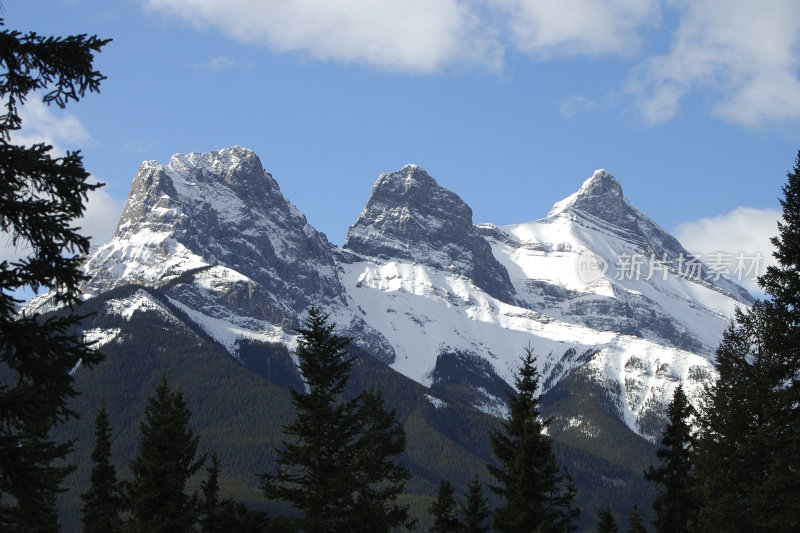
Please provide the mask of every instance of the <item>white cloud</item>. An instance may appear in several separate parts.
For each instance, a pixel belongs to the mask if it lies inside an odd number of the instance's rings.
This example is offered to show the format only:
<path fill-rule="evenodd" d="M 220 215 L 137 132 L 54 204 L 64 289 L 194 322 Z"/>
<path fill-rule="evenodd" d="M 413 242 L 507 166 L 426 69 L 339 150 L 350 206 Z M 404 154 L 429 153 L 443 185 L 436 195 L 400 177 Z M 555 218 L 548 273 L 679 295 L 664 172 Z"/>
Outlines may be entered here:
<path fill-rule="evenodd" d="M 29 145 L 43 142 L 53 146 L 52 155 L 57 156 L 63 155 L 66 149 L 72 149 L 92 139 L 77 117 L 56 107 L 48 106 L 41 102 L 40 98 L 33 96 L 19 109 L 22 122 L 22 129 L 12 133 L 11 143 Z M 92 236 L 92 244 L 99 244 L 108 240 L 113 233 L 123 207 L 102 188 L 89 193 L 84 216 L 72 223 L 82 228 L 81 234 Z M 12 246 L 10 236 L 6 233 L 0 233 L 0 260 L 15 261 L 30 254 L 30 247 L 24 242 L 19 242 L 17 246 Z"/>
<path fill-rule="evenodd" d="M 193 68 L 198 70 L 217 71 L 235 68 L 251 68 L 253 65 L 249 63 L 241 63 L 232 58 L 225 56 L 219 56 L 210 59 L 198 65 L 193 65 Z"/>
<path fill-rule="evenodd" d="M 711 113 L 727 121 L 750 127 L 778 121 L 800 119 L 800 3 L 796 0 L 765 0 L 761 2 L 720 0 L 563 0 L 556 2 L 537 0 L 251 0 L 140 0 L 151 13 L 171 16 L 200 27 L 212 27 L 241 42 L 266 46 L 276 52 L 300 52 L 320 60 L 332 60 L 415 74 L 439 72 L 454 66 L 497 70 L 503 67 L 503 59 L 507 51 L 520 51 L 538 61 L 577 56 L 601 57 L 616 56 L 630 57 L 631 73 L 621 89 L 647 123 L 656 124 L 674 118 L 685 96 L 700 90 L 709 97 Z M 205 68 L 225 67 L 228 58 L 219 57 Z M 670 35 L 668 43 L 662 44 L 661 35 Z"/>
<path fill-rule="evenodd" d="M 100 245 L 108 241 L 112 236 L 122 212 L 123 207 L 121 203 L 112 198 L 104 189 L 100 188 L 89 193 L 84 216 L 72 222 L 72 226 L 81 227 L 80 234 L 90 236 L 92 245 Z M 20 242 L 16 247 L 11 245 L 11 240 L 9 235 L 5 233 L 0 233 L 0 262 L 4 260 L 14 261 L 27 256 L 30 252 L 30 248 L 25 242 Z"/>
<path fill-rule="evenodd" d="M 764 274 L 767 265 L 774 265 L 775 261 L 772 255 L 774 248 L 769 240 L 778 233 L 777 222 L 781 216 L 780 209 L 760 209 L 744 207 L 739 207 L 730 212 L 719 216 L 682 223 L 674 229 L 675 236 L 690 252 L 698 254 L 705 260 L 713 253 L 722 252 L 736 256 L 743 253 L 750 266 L 749 259 L 759 254 L 762 259 L 757 275 Z M 760 289 L 753 279 L 738 279 L 733 275 L 732 278 L 754 294 L 760 294 Z"/>
<path fill-rule="evenodd" d="M 103 187 L 89 193 L 84 216 L 76 221 L 75 225 L 81 227 L 81 234 L 91 237 L 92 245 L 100 245 L 109 241 L 115 230 L 124 206 L 108 194 Z"/>
<path fill-rule="evenodd" d="M 54 154 L 61 155 L 65 154 L 65 148 L 70 148 L 89 141 L 91 137 L 77 117 L 58 108 L 44 104 L 35 94 L 18 110 L 22 121 L 22 129 L 12 133 L 11 140 L 14 144 L 20 144 L 29 145 L 42 142 L 52 145 Z"/>
<path fill-rule="evenodd" d="M 631 54 L 639 48 L 641 41 L 640 32 L 642 28 L 653 24 L 659 20 L 659 0 L 562 0 L 556 3 L 538 0 L 493 0 L 493 3 L 508 15 L 507 23 L 513 45 L 520 50 L 542 57 L 555 56 L 618 54 L 624 55 Z"/>
<path fill-rule="evenodd" d="M 231 0 L 224 2 L 213 0 L 144 0 L 148 9 L 176 16 L 199 26 L 213 26 L 238 41 L 265 45 L 280 52 L 302 51 L 322 60 L 332 59 L 415 73 L 435 72 L 447 65 L 460 63 L 477 64 L 493 68 L 499 65 L 501 50 L 479 25 L 480 21 L 470 3 L 457 0 Z"/>
<path fill-rule="evenodd" d="M 583 96 L 571 95 L 559 104 L 559 111 L 564 117 L 570 119 L 575 117 L 580 112 L 595 109 L 598 104 L 596 101 Z"/>
<path fill-rule="evenodd" d="M 800 3 L 795 0 L 765 0 L 761 2 L 732 2 L 725 0 L 676 0 L 670 4 L 681 12 L 669 53 L 648 58 L 637 69 L 627 90 L 636 97 L 638 108 L 645 120 L 651 123 L 659 123 L 673 118 L 679 110 L 681 98 L 698 89 L 709 91 L 717 101 L 711 111 L 725 120 L 746 126 L 758 126 L 771 121 L 800 118 L 800 83 L 796 77 L 800 63 Z"/>

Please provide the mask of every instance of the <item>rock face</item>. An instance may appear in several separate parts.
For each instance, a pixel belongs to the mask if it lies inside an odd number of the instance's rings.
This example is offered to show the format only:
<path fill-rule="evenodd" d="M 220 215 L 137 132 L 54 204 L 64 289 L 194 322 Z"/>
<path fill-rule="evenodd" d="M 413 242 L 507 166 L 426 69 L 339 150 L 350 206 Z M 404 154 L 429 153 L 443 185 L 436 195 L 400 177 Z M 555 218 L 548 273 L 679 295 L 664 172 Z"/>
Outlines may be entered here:
<path fill-rule="evenodd" d="M 408 165 L 399 171 L 381 175 L 374 186 L 370 197 L 358 220 L 349 229 L 344 249 L 361 255 L 384 259 L 397 258 L 460 274 L 468 278 L 489 294 L 504 302 L 515 302 L 515 292 L 505 268 L 495 258 L 488 243 L 479 233 L 473 224 L 471 208 L 456 194 L 438 185 L 432 177 L 415 165 Z"/>
<path fill-rule="evenodd" d="M 629 203 L 615 177 L 597 170 L 576 193 L 557 203 L 544 219 L 511 226 L 473 225 L 471 208 L 416 165 L 381 175 L 341 250 L 331 245 L 281 193 L 277 184 L 252 151 L 237 147 L 204 154 L 175 155 L 166 166 L 153 161 L 143 163 L 134 178 L 128 202 L 113 239 L 93 253 L 85 264 L 85 297 L 136 291 L 139 284 L 158 297 L 194 329 L 215 340 L 244 365 L 258 343 L 293 345 L 295 328 L 313 303 L 331 315 L 339 333 L 352 336 L 357 347 L 432 391 L 443 390 L 488 413 L 503 414 L 505 407 L 504 387 L 512 385 L 522 348 L 530 344 L 537 356 L 544 390 L 555 390 L 563 383 L 604 391 L 604 404 L 618 421 L 648 439 L 658 434 L 661 411 L 680 382 L 691 397 L 713 378 L 712 353 L 736 306 L 753 301 L 743 289 L 726 278 L 715 279 L 704 266 L 694 278 L 681 274 L 678 260 L 691 258 L 679 242 Z M 650 273 L 644 263 L 637 275 L 619 275 L 620 265 L 634 257 L 659 259 L 668 266 Z M 558 423 L 571 431 L 593 426 L 576 410 Z M 109 311 L 129 319 L 133 311 L 129 302 L 108 303 Z M 126 336 L 120 329 L 91 333 L 109 343 Z M 30 303 L 32 309 L 46 308 L 45 296 Z"/>
<path fill-rule="evenodd" d="M 615 177 L 603 169 L 596 171 L 581 187 L 575 194 L 555 204 L 549 213 L 548 218 L 563 216 L 602 226 L 606 230 L 637 246 L 642 255 L 649 258 L 652 253 L 655 257 L 676 267 L 680 258 L 687 261 L 693 256 L 674 237 L 664 230 L 643 213 L 630 204 L 623 194 L 621 186 Z M 731 296 L 748 304 L 753 302 L 753 298 L 745 289 L 725 278 L 711 279 L 707 268 L 703 265 L 697 276 L 699 282 L 705 283 L 727 293 Z"/>
<path fill-rule="evenodd" d="M 85 291 L 95 294 L 123 284 L 135 283 L 150 286 L 161 286 L 191 270 L 220 265 L 237 273 L 238 279 L 222 290 L 221 297 L 231 308 L 276 323 L 293 319 L 314 302 L 344 302 L 343 291 L 335 271 L 332 246 L 281 193 L 277 183 L 263 168 L 257 156 L 250 150 L 234 147 L 205 154 L 174 155 L 166 167 L 153 161 L 142 163 L 134 179 L 128 201 L 112 241 L 92 256 L 86 266 L 89 276 Z"/>

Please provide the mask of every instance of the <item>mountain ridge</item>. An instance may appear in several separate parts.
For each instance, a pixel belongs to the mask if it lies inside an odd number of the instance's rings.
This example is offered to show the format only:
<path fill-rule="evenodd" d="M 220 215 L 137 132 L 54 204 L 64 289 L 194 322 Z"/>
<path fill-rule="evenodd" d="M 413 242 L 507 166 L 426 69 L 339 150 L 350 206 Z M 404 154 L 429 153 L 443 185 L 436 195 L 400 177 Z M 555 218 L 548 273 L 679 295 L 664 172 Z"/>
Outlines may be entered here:
<path fill-rule="evenodd" d="M 129 199 L 112 240 L 95 251 L 85 262 L 87 298 L 129 283 L 161 288 L 171 301 L 238 360 L 243 342 L 277 342 L 291 347 L 301 315 L 312 303 L 321 307 L 360 348 L 425 387 L 448 384 L 446 369 L 462 369 L 474 381 L 470 395 L 473 407 L 502 416 L 504 400 L 495 383 L 512 384 L 520 348 L 530 343 L 536 350 L 546 391 L 579 369 L 606 388 L 620 420 L 640 436 L 653 441 L 655 425 L 641 423 L 662 411 L 680 381 L 695 398 L 713 376 L 713 348 L 735 306 L 748 303 L 734 282 L 686 278 L 667 268 L 655 276 L 618 279 L 608 267 L 620 256 L 658 254 L 668 259 L 688 252 L 673 238 L 627 201 L 617 180 L 606 171 L 596 171 L 575 194 L 557 203 L 546 218 L 513 226 L 473 225 L 471 208 L 415 164 L 381 175 L 341 249 L 330 244 L 282 194 L 278 185 L 251 150 L 234 147 L 208 153 L 175 154 L 167 165 L 145 161 L 134 178 Z M 605 271 L 581 271 L 585 258 L 607 266 Z M 46 297 L 29 303 L 29 309 L 46 309 Z M 568 354 L 592 354 L 583 359 Z"/>

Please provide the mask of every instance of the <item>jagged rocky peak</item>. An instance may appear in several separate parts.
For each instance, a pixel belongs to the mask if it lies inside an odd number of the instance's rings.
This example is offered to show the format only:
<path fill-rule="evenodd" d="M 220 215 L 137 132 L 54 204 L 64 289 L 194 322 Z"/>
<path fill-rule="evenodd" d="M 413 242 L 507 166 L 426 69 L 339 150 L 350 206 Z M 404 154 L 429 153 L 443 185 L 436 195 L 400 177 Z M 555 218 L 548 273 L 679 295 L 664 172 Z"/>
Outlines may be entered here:
<path fill-rule="evenodd" d="M 606 170 L 600 169 L 584 182 L 577 192 L 555 204 L 548 214 L 548 218 L 567 217 L 571 219 L 579 219 L 593 226 L 600 227 L 633 245 L 643 258 L 655 257 L 676 264 L 680 261 L 694 257 L 675 238 L 646 215 L 633 206 L 624 195 L 619 181 Z M 698 282 L 715 287 L 742 302 L 748 304 L 752 303 L 752 297 L 745 289 L 725 278 L 708 281 L 706 268 L 702 267 Z"/>
<path fill-rule="evenodd" d="M 187 155 L 179 154 L 174 154 L 166 168 L 191 182 L 223 182 L 232 190 L 243 197 L 252 200 L 262 199 L 279 192 L 278 185 L 269 173 L 265 171 L 259 159 L 254 152 L 245 148 L 236 146 L 229 148 L 207 153 L 193 152 Z"/>
<path fill-rule="evenodd" d="M 440 241 L 460 240 L 472 229 L 472 212 L 469 206 L 454 193 L 440 186 L 427 172 L 415 165 L 407 165 L 400 171 L 382 174 L 375 184 L 365 208 L 358 220 L 349 230 L 345 246 L 357 252 L 366 245 L 372 250 L 379 241 L 384 247 L 393 245 L 401 250 L 413 244 Z"/>
<path fill-rule="evenodd" d="M 132 183 L 128 201 L 117 230 L 137 230 L 136 223 L 165 224 L 164 230 L 181 228 L 181 219 L 174 217 L 193 204 L 206 203 L 209 209 L 222 213 L 229 209 L 239 212 L 243 204 L 249 207 L 275 207 L 286 203 L 275 180 L 263 168 L 259 159 L 250 149 L 235 147 L 207 153 L 174 154 L 166 166 L 154 161 L 147 161 L 142 163 Z"/>
<path fill-rule="evenodd" d="M 555 204 L 547 216 L 554 216 L 563 212 L 577 210 L 626 229 L 635 230 L 637 219 L 646 217 L 636 210 L 624 196 L 621 185 L 615 177 L 604 169 L 598 169 L 590 178 L 585 181 L 578 191 L 565 199 Z"/>
<path fill-rule="evenodd" d="M 90 277 L 86 291 L 96 293 L 127 282 L 158 286 L 186 271 L 207 265 L 219 265 L 238 272 L 267 290 L 276 301 L 269 304 L 274 309 L 301 310 L 317 299 L 328 301 L 342 299 L 342 289 L 335 271 L 332 246 L 281 193 L 277 183 L 263 168 L 259 159 L 251 150 L 237 146 L 208 153 L 175 154 L 166 166 L 150 160 L 141 165 L 132 184 L 128 200 L 114 238 L 88 259 L 85 269 Z M 269 313 L 270 320 L 281 313 Z"/>
<path fill-rule="evenodd" d="M 393 258 L 421 263 L 467 276 L 478 286 L 504 301 L 513 301 L 515 292 L 505 269 L 493 256 L 490 245 L 478 232 L 472 221 L 472 210 L 458 195 L 438 184 L 426 171 L 415 165 L 407 165 L 398 171 L 383 174 L 379 177 L 359 218 L 349 229 L 344 248 L 361 255 L 389 259 Z"/>

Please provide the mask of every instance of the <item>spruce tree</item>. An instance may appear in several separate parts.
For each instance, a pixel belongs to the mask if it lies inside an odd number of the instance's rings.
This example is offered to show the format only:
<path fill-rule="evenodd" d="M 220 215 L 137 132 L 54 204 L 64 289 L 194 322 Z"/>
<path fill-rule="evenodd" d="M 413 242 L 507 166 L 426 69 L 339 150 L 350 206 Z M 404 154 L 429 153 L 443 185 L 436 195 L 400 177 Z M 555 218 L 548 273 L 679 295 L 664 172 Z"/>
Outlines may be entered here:
<path fill-rule="evenodd" d="M 769 268 L 758 281 L 769 298 L 755 303 L 752 308 L 738 311 L 733 322 L 726 332 L 716 354 L 717 381 L 708 391 L 700 419 L 701 433 L 698 443 L 697 466 L 701 500 L 700 527 L 706 531 L 798 531 L 800 527 L 800 449 L 800 338 L 800 157 L 798 152 L 793 170 L 787 174 L 788 182 L 783 188 L 783 221 L 778 223 L 779 234 L 772 241 L 776 248 L 774 255 L 778 264 Z"/>
<path fill-rule="evenodd" d="M 476 473 L 468 486 L 466 494 L 464 494 L 465 504 L 460 504 L 461 509 L 464 516 L 464 527 L 463 531 L 466 533 L 485 533 L 489 531 L 489 527 L 487 522 L 490 516 L 490 512 L 488 506 L 488 499 L 483 496 L 482 486 Z"/>
<path fill-rule="evenodd" d="M 628 518 L 629 524 L 628 533 L 647 533 L 638 510 L 638 506 L 634 504 L 629 513 Z"/>
<path fill-rule="evenodd" d="M 354 360 L 344 351 L 350 339 L 334 334 L 335 325 L 328 322 L 328 316 L 313 306 L 299 333 L 297 352 L 300 372 L 306 385 L 306 391 L 290 390 L 296 413 L 295 421 L 284 427 L 285 438 L 277 452 L 277 472 L 262 472 L 262 492 L 269 499 L 287 501 L 302 513 L 293 526 L 308 532 L 351 531 L 386 531 L 405 522 L 408 517 L 408 508 L 394 502 L 409 475 L 406 469 L 391 459 L 404 451 L 405 435 L 403 428 L 395 419 L 395 411 L 387 411 L 380 393 L 364 393 L 349 401 L 341 397 L 349 378 L 349 373 Z"/>
<path fill-rule="evenodd" d="M 207 533 L 222 533 L 226 530 L 221 522 L 220 515 L 221 508 L 225 502 L 220 502 L 219 473 L 219 457 L 215 451 L 211 457 L 210 465 L 206 467 L 207 478 L 200 484 L 200 499 L 198 507 L 199 516 L 198 521 L 202 532 Z"/>
<path fill-rule="evenodd" d="M 105 399 L 103 401 L 95 419 L 95 447 L 91 455 L 94 465 L 90 478 L 91 485 L 89 490 L 81 495 L 83 532 L 88 533 L 114 533 L 123 531 L 123 523 L 121 514 L 125 507 L 121 484 L 118 482 L 114 465 L 110 463 L 111 449 L 110 437 L 111 432 Z"/>
<path fill-rule="evenodd" d="M 355 478 L 356 490 L 352 508 L 346 521 L 346 528 L 353 533 L 364 532 L 387 531 L 398 525 L 409 522 L 409 506 L 396 503 L 396 498 L 401 494 L 410 474 L 406 467 L 397 462 L 397 457 L 405 450 L 406 436 L 403 426 L 396 420 L 396 409 L 387 409 L 380 391 L 373 392 L 363 391 L 358 398 L 357 411 L 360 434 L 352 446 L 353 459 L 355 463 L 351 472 Z"/>
<path fill-rule="evenodd" d="M 87 193 L 100 185 L 91 185 L 78 152 L 69 152 L 63 157 L 51 156 L 52 147 L 44 144 L 25 146 L 11 144 L 11 134 L 23 127 L 19 110 L 30 94 L 41 94 L 45 103 L 64 107 L 71 101 L 77 101 L 88 92 L 97 92 L 104 77 L 93 68 L 94 55 L 109 41 L 90 36 L 49 37 L 4 29 L 0 18 L 0 101 L 4 111 L 0 116 L 0 233 L 13 245 L 28 251 L 26 257 L 14 262 L 0 261 L 0 450 L 0 531 L 51 531 L 59 529 L 54 503 L 62 482 L 72 468 L 65 460 L 72 448 L 72 442 L 55 442 L 51 437 L 51 429 L 78 415 L 68 404 L 75 395 L 73 369 L 80 362 L 88 368 L 103 359 L 73 329 L 81 318 L 72 308 L 79 300 L 82 273 L 79 268 L 82 255 L 88 252 L 89 242 L 72 223 L 84 213 Z M 19 301 L 14 295 L 20 290 L 53 289 L 53 303 L 62 307 L 62 313 L 46 318 L 37 313 L 16 314 Z"/>
<path fill-rule="evenodd" d="M 551 440 L 543 432 L 550 421 L 542 418 L 540 410 L 541 397 L 537 393 L 539 378 L 532 349 L 528 346 L 522 359 L 522 365 L 515 379 L 518 395 L 509 394 L 509 419 L 502 422 L 500 429 L 492 429 L 489 434 L 491 446 L 498 465 L 487 464 L 488 472 L 497 480 L 497 485 L 490 485 L 490 489 L 504 499 L 504 503 L 493 512 L 494 527 L 501 532 L 536 531 L 549 531 L 556 530 L 564 515 L 557 508 L 558 499 L 552 496 L 557 493 L 560 481 L 559 470 L 553 453 Z"/>
<path fill-rule="evenodd" d="M 441 480 L 437 497 L 428 508 L 428 512 L 434 519 L 433 526 L 428 530 L 432 533 L 453 533 L 461 531 L 462 525 L 458 520 L 457 511 L 457 505 L 454 496 L 454 488 L 449 480 Z"/>
<path fill-rule="evenodd" d="M 578 530 L 578 519 L 581 513 L 581 508 L 573 504 L 577 494 L 577 488 L 575 487 L 574 480 L 568 469 L 565 466 L 563 480 L 565 483 L 564 491 L 561 496 L 560 505 L 563 509 L 560 525 L 562 531 L 570 532 Z"/>
<path fill-rule="evenodd" d="M 775 247 L 774 256 L 778 264 L 767 268 L 767 272 L 757 281 L 769 297 L 763 304 L 763 311 L 755 308 L 754 313 L 762 312 L 766 319 L 766 334 L 763 338 L 767 356 L 763 381 L 770 391 L 771 401 L 767 404 L 769 423 L 761 425 L 764 429 L 760 439 L 770 448 L 763 481 L 753 502 L 754 508 L 763 527 L 776 531 L 800 530 L 800 498 L 794 497 L 800 494 L 800 383 L 800 151 L 798 151 L 793 169 L 787 175 L 787 183 L 782 187 L 783 197 L 781 201 L 783 222 L 778 222 L 778 235 L 770 240 Z"/>
<path fill-rule="evenodd" d="M 698 494 L 700 502 L 699 529 L 711 532 L 721 532 L 741 529 L 757 531 L 751 500 L 752 489 L 761 483 L 767 451 L 758 436 L 762 431 L 761 424 L 765 419 L 764 408 L 769 396 L 768 388 L 762 388 L 755 377 L 764 366 L 759 362 L 764 352 L 761 328 L 753 321 L 758 313 L 739 311 L 735 322 L 724 333 L 722 342 L 716 352 L 715 366 L 719 375 L 716 382 L 711 386 L 702 406 L 700 422 L 701 429 L 697 444 L 696 462 Z"/>
<path fill-rule="evenodd" d="M 190 423 L 191 414 L 180 391 L 172 392 L 165 374 L 152 397 L 148 397 L 144 413 L 144 419 L 140 424 L 141 439 L 138 455 L 129 463 L 134 480 L 127 486 L 131 509 L 127 530 L 131 533 L 179 533 L 192 531 L 193 525 L 197 517 L 197 494 L 190 496 L 185 493 L 188 480 L 203 466 L 205 456 L 197 458 L 198 437 L 194 436 Z"/>
<path fill-rule="evenodd" d="M 244 505 L 235 501 L 230 496 L 221 500 L 219 479 L 220 469 L 220 459 L 215 451 L 211 457 L 210 463 L 205 469 L 208 477 L 200 483 L 200 495 L 197 508 L 198 514 L 197 524 L 201 533 L 226 533 L 230 532 L 245 533 L 261 533 L 267 531 L 272 531 L 266 512 L 250 510 Z M 280 527 L 274 531 L 281 531 Z"/>
<path fill-rule="evenodd" d="M 609 507 L 603 507 L 598 512 L 598 521 L 596 529 L 596 533 L 618 533 L 619 529 L 617 524 Z"/>
<path fill-rule="evenodd" d="M 674 391 L 673 398 L 668 408 L 668 422 L 661 439 L 661 444 L 657 452 L 657 457 L 661 463 L 658 467 L 650 466 L 644 475 L 647 480 L 657 484 L 657 495 L 653 503 L 654 516 L 654 524 L 659 533 L 676 533 L 689 531 L 697 521 L 697 492 L 694 467 L 692 457 L 694 450 L 694 441 L 690 424 L 695 412 L 684 392 L 681 384 Z"/>

